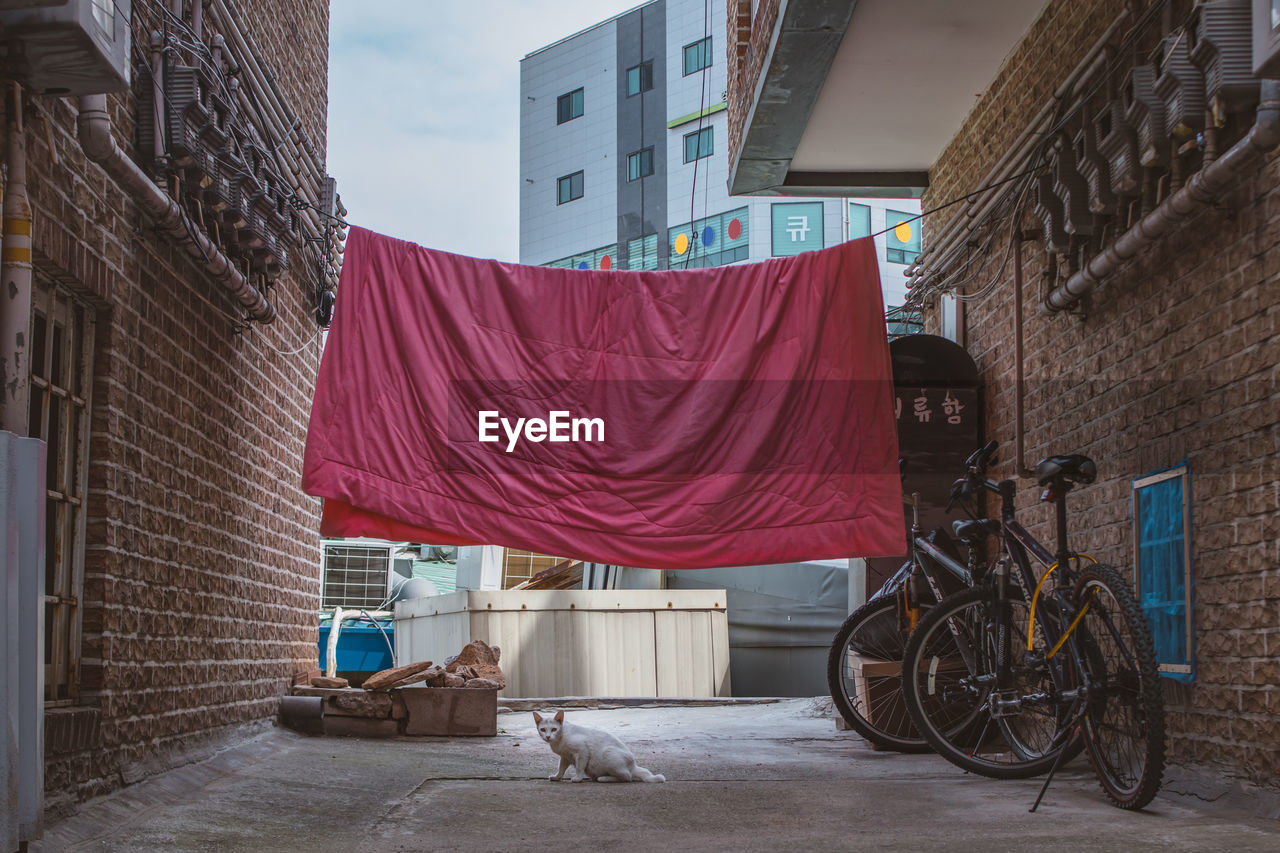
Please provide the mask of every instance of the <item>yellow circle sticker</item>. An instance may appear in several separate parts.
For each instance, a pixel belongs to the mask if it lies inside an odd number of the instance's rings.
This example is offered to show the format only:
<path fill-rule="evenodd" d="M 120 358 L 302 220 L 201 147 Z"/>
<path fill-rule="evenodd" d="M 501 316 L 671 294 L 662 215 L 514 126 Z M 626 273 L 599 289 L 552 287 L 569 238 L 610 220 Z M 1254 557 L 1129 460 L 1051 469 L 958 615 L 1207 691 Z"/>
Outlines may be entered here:
<path fill-rule="evenodd" d="M 904 221 L 896 225 L 894 229 L 894 234 L 897 240 L 903 243 L 910 242 L 912 235 L 911 222 Z"/>
<path fill-rule="evenodd" d="M 689 244 L 689 239 L 687 235 L 683 233 L 677 235 L 674 244 L 675 251 L 678 255 L 682 255 L 687 251 Z"/>

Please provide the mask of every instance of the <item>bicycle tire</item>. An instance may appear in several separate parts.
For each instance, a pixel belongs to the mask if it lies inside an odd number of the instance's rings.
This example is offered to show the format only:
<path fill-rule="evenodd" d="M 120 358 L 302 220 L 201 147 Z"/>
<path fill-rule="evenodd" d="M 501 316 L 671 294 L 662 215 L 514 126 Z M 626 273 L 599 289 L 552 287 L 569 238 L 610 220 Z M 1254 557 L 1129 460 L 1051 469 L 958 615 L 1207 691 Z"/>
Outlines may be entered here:
<path fill-rule="evenodd" d="M 1154 797 L 1161 786 L 1165 756 L 1165 730 L 1162 689 L 1150 629 L 1127 582 L 1114 567 L 1100 564 L 1083 568 L 1075 586 L 1075 598 L 1081 608 L 1088 602 L 1080 627 L 1080 643 L 1091 643 L 1095 652 L 1088 656 L 1091 694 L 1084 727 L 1087 754 L 1105 794 L 1116 807 L 1129 810 L 1144 808 Z M 1106 671 L 1097 672 L 1099 660 Z"/>
<path fill-rule="evenodd" d="M 1064 749 L 1066 761 L 1081 749 L 1080 739 L 1062 729 L 1072 715 L 1064 704 L 1051 702 L 1019 704 L 1017 712 L 994 717 L 989 714 L 995 677 L 993 639 L 997 634 L 986 629 L 994 622 L 992 594 L 988 589 L 976 588 L 949 595 L 922 619 L 908 641 L 903 660 L 903 695 L 916 728 L 934 750 L 962 769 L 991 778 L 1006 779 L 1026 778 L 1047 772 Z M 1075 674 L 1064 659 L 1058 664 L 1018 665 L 1017 697 L 1053 696 L 1074 685 Z M 1018 654 L 1020 627 L 1025 633 L 1027 604 L 1022 598 L 1010 599 L 1009 605 L 1022 611 L 1011 620 L 1013 653 Z M 971 650 L 971 661 L 964 660 L 963 644 Z"/>
<path fill-rule="evenodd" d="M 897 601 L 891 596 L 871 601 L 856 609 L 839 628 L 830 647 L 827 665 L 828 684 L 835 707 L 849 727 L 877 748 L 907 753 L 927 752 L 930 748 L 925 739 L 918 734 L 903 701 L 900 677 L 884 676 L 872 679 L 865 676 L 857 658 L 868 659 L 900 667 L 906 639 L 898 624 Z"/>

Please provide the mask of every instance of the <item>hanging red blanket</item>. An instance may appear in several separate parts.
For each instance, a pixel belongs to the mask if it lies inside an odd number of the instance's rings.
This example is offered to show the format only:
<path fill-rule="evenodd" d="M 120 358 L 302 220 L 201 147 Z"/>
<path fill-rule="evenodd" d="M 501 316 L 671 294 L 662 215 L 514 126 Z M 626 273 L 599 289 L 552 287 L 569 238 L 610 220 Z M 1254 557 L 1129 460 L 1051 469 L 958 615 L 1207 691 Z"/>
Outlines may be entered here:
<path fill-rule="evenodd" d="M 780 563 L 809 559 L 892 554 L 902 551 L 903 532 L 891 374 L 874 245 L 870 238 L 763 263 L 686 271 L 584 271 L 525 266 L 455 256 L 353 227 L 348 238 L 334 319 L 323 356 L 307 438 L 303 487 L 325 500 L 321 533 L 437 544 L 495 544 L 610 564 L 669 569 Z"/>

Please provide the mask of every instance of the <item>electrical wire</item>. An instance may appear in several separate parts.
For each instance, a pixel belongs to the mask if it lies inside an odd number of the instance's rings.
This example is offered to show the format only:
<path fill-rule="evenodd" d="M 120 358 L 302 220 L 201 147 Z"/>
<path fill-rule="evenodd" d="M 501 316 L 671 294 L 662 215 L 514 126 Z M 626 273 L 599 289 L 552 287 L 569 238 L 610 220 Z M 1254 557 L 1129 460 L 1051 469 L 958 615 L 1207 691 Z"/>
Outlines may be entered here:
<path fill-rule="evenodd" d="M 700 103 L 694 149 L 695 154 L 690 203 L 689 244 L 685 253 L 683 269 L 688 269 L 694 253 L 696 244 L 701 242 L 695 227 L 696 199 L 699 164 L 703 157 L 701 150 L 702 133 L 706 110 L 707 84 L 707 73 L 710 67 L 710 57 L 703 53 L 711 47 L 706 43 L 710 36 L 710 0 L 704 0 L 704 35 L 699 48 L 700 62 L 704 64 L 700 71 Z M 704 188 L 704 213 L 707 201 Z"/>

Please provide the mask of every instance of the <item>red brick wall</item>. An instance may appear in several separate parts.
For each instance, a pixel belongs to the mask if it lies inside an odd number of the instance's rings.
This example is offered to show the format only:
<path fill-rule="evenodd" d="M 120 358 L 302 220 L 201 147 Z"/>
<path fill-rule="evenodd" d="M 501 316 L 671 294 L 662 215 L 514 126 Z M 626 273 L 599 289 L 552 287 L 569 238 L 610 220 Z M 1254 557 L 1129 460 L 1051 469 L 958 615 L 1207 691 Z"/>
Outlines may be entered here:
<path fill-rule="evenodd" d="M 782 0 L 759 0 L 754 17 L 751 13 L 751 0 L 728 0 L 727 35 L 725 42 L 727 46 L 728 91 L 727 96 L 729 130 L 729 164 L 736 163 L 741 145 L 746 119 L 753 104 L 756 88 L 778 18 Z"/>
<path fill-rule="evenodd" d="M 1044 243 L 1031 241 L 1024 249 L 1027 463 L 1057 452 L 1084 452 L 1098 461 L 1099 482 L 1071 493 L 1073 545 L 1132 571 L 1131 478 L 1189 459 L 1191 472 L 1196 672 L 1193 685 L 1167 684 L 1171 761 L 1218 768 L 1259 782 L 1280 783 L 1280 458 L 1280 284 L 1280 174 L 1275 156 L 1239 180 L 1221 200 L 1154 244 L 1092 294 L 1080 312 L 1043 315 L 1037 310 L 1047 287 Z M 925 209 L 976 188 L 993 164 L 1109 23 L 1118 4 L 1058 0 L 1050 5 L 936 163 Z M 1012 274 L 1007 267 L 990 296 L 968 304 L 965 343 L 981 369 L 987 387 L 987 433 L 1005 446 L 998 476 L 1013 476 L 1014 351 Z M 1037 520 L 1036 535 L 1051 537 L 1047 507 L 1037 503 L 1034 483 L 1020 479 L 1020 506 Z M 979 282 L 996 272 L 1006 245 L 997 239 Z M 936 309 L 928 319 L 937 328 Z"/>
<path fill-rule="evenodd" d="M 46 787 L 51 804 L 68 803 L 201 755 L 220 742 L 268 725 L 293 674 L 314 667 L 319 583 L 318 502 L 301 492 L 300 477 L 305 431 L 320 353 L 308 273 L 299 263 L 268 291 L 279 315 L 273 324 L 241 330 L 226 315 L 241 316 L 234 299 L 167 238 L 158 235 L 136 206 L 97 165 L 87 162 L 75 138 L 75 99 L 39 98 L 43 113 L 29 111 L 27 132 L 37 268 L 67 283 L 97 306 L 83 624 L 82 693 L 84 732 L 57 737 L 74 749 L 48 756 Z M 325 150 L 328 3 L 271 1 L 239 4 L 267 62 L 317 151 Z M 116 140 L 131 151 L 133 96 L 112 96 Z M 58 711 L 57 726 L 75 712 Z"/>

